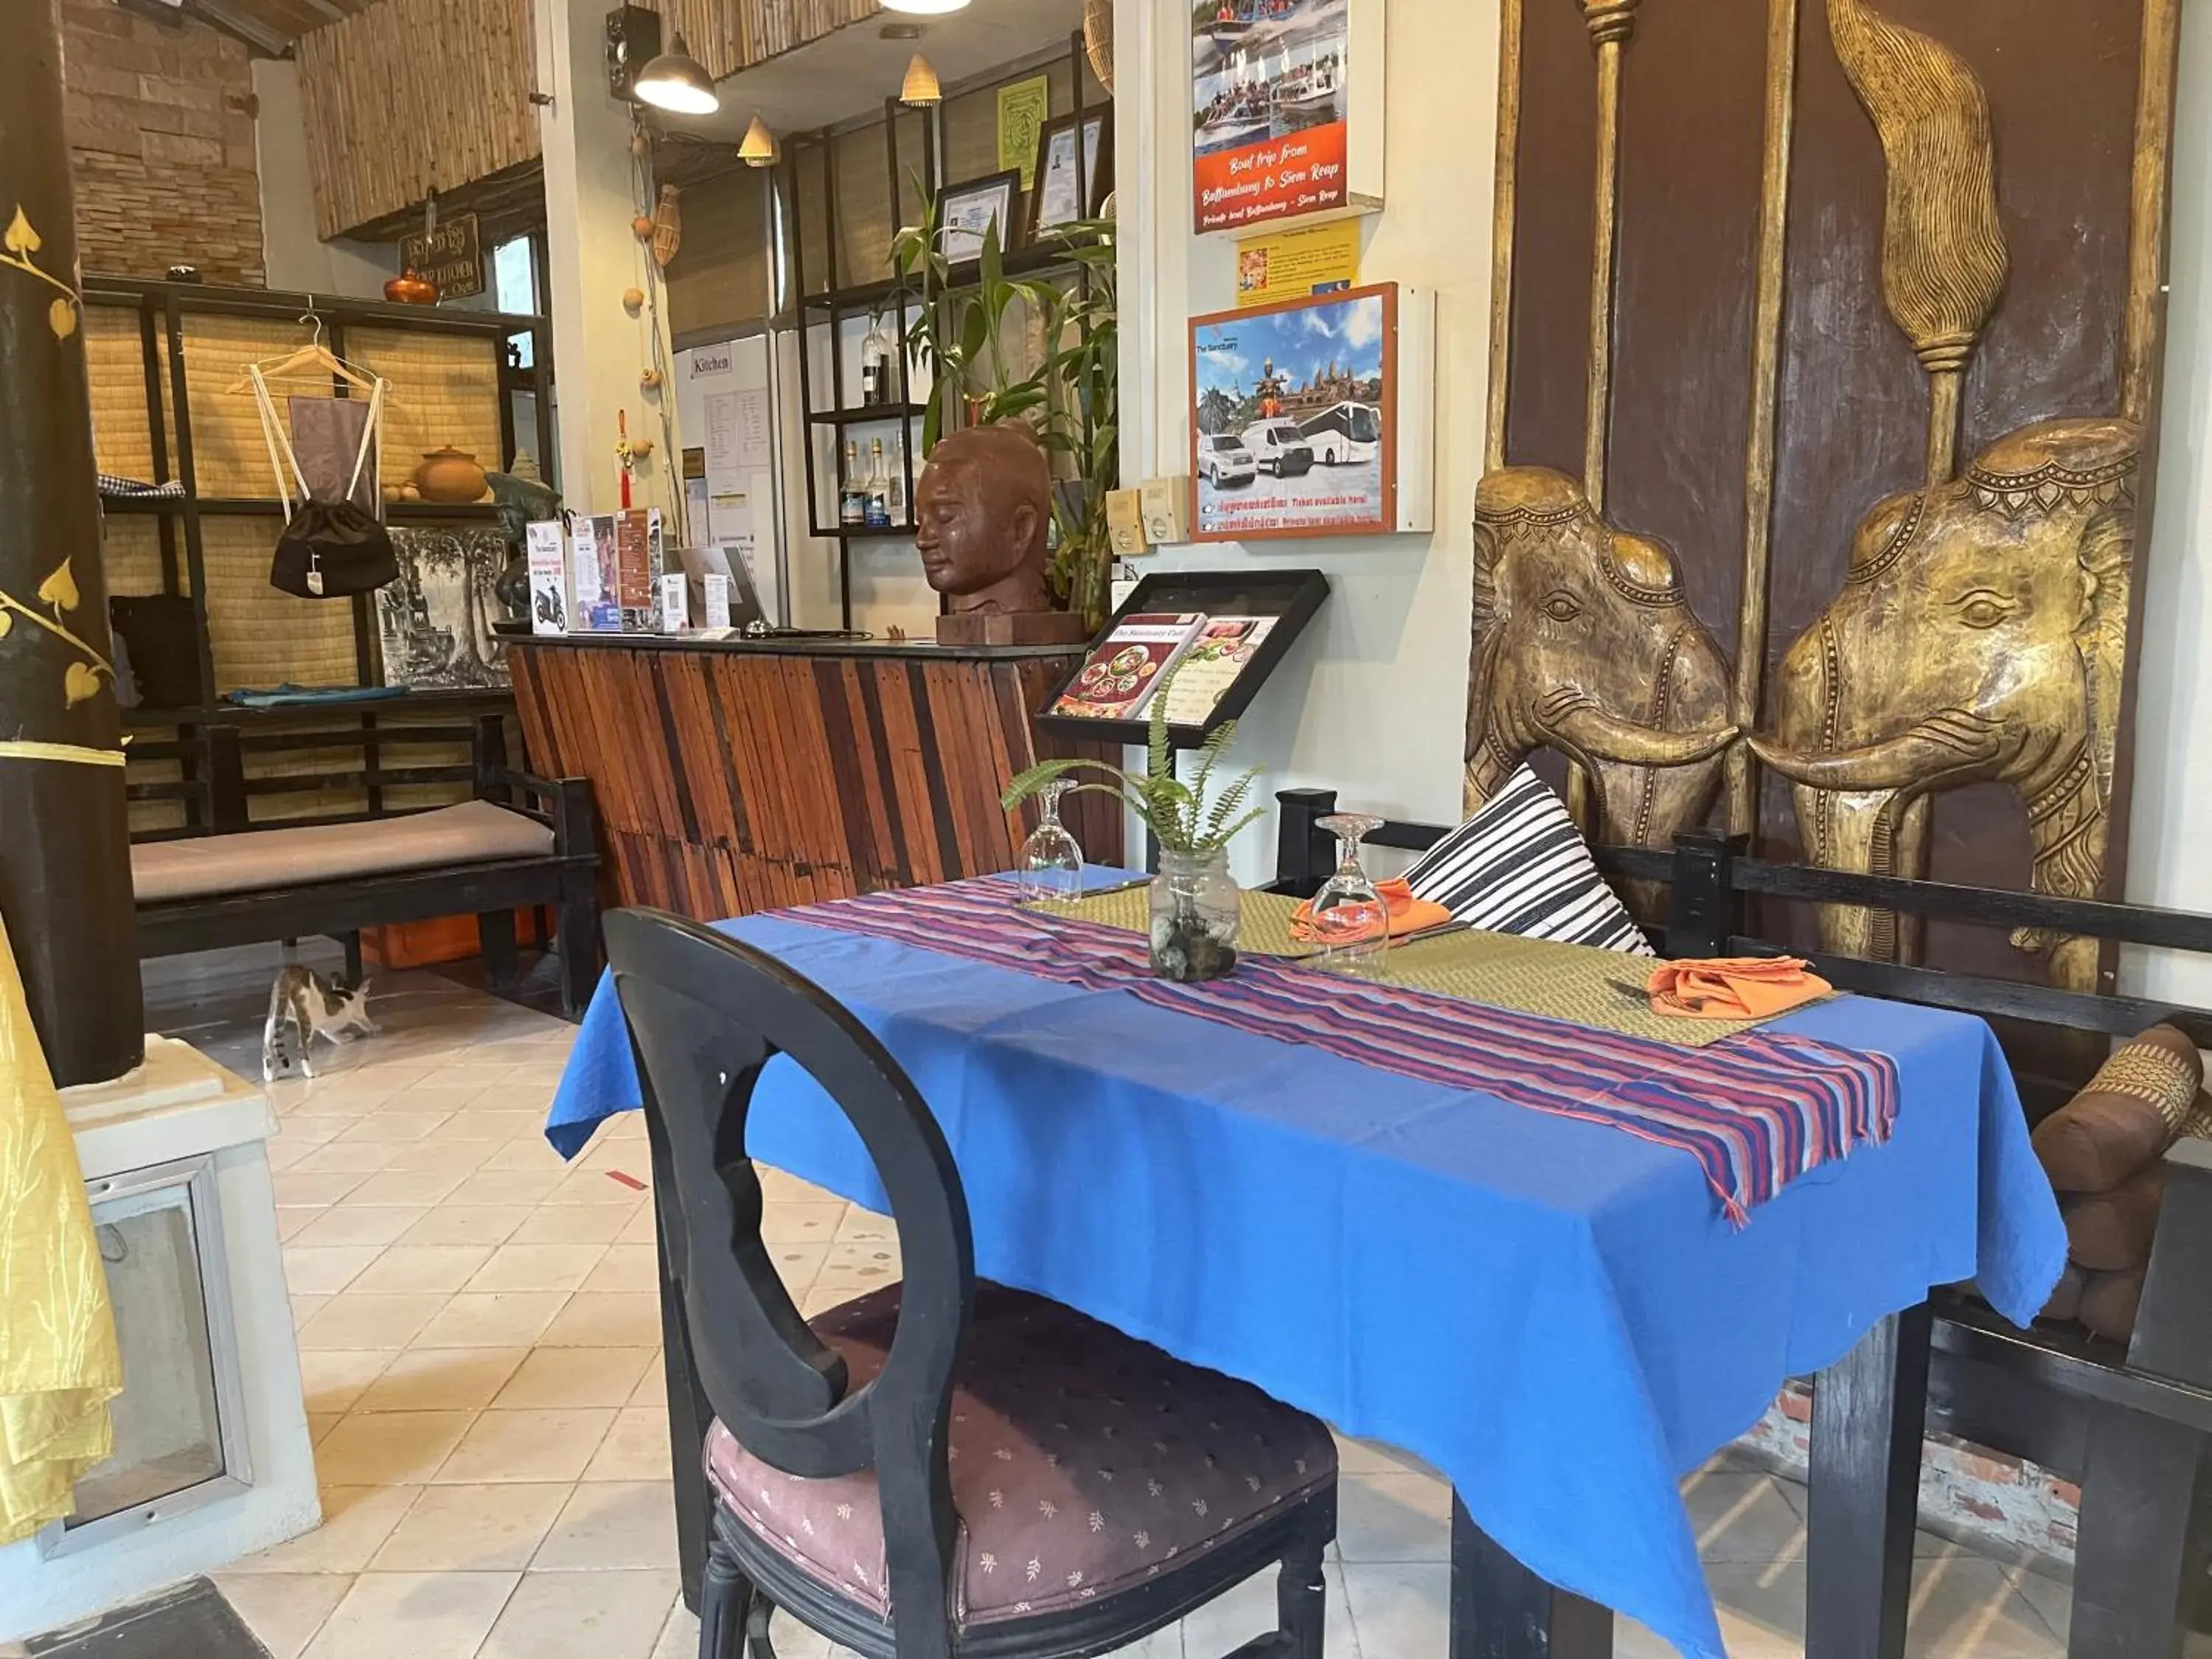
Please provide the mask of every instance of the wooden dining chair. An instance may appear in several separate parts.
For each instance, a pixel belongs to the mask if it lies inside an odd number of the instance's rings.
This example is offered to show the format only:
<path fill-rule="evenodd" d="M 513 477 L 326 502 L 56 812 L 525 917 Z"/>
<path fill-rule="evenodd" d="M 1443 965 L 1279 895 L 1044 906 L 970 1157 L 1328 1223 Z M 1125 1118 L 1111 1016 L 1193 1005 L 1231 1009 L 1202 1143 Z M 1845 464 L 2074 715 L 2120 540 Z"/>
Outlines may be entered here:
<path fill-rule="evenodd" d="M 1337 1522 L 1335 1445 L 1324 1425 L 1243 1383 L 1185 1363 L 1047 1298 L 976 1279 L 965 1193 L 939 1124 L 897 1061 L 839 1002 L 772 957 L 676 916 L 631 908 L 605 919 L 605 945 L 637 1060 L 657 1167 L 668 1173 L 654 1192 L 667 1265 L 713 1422 L 705 1453 L 714 1514 L 700 1601 L 701 1659 L 734 1659 L 742 1638 L 764 1659 L 774 1607 L 870 1659 L 1074 1659 L 1133 1644 L 1271 1565 L 1278 1566 L 1279 1627 L 1237 1649 L 1237 1659 L 1321 1659 L 1324 1618 L 1323 1555 Z M 899 1234 L 904 1280 L 806 1321 L 795 1308 L 762 1240 L 763 1192 L 744 1146 L 748 1107 L 763 1066 L 780 1054 L 805 1069 L 850 1122 L 873 1160 Z"/>

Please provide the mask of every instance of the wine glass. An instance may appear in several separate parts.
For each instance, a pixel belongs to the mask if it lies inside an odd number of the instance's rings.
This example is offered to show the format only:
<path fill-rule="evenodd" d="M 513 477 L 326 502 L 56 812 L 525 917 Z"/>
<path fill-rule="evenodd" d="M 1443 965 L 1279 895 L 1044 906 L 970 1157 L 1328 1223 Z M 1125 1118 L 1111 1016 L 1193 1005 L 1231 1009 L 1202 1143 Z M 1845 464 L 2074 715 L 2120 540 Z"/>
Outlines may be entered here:
<path fill-rule="evenodd" d="M 1362 839 L 1385 822 L 1378 817 L 1356 814 L 1334 814 L 1317 820 L 1319 828 L 1338 837 L 1339 866 L 1312 900 L 1310 913 L 1317 949 L 1311 960 L 1322 968 L 1369 976 L 1379 975 L 1389 948 L 1388 907 L 1359 862 Z"/>
<path fill-rule="evenodd" d="M 1023 844 L 1015 866 L 1019 904 L 1029 907 L 1078 897 L 1082 891 L 1084 856 L 1079 843 L 1060 820 L 1060 800 L 1076 786 L 1072 781 L 1060 780 L 1046 783 L 1036 792 L 1041 809 L 1039 824 Z"/>

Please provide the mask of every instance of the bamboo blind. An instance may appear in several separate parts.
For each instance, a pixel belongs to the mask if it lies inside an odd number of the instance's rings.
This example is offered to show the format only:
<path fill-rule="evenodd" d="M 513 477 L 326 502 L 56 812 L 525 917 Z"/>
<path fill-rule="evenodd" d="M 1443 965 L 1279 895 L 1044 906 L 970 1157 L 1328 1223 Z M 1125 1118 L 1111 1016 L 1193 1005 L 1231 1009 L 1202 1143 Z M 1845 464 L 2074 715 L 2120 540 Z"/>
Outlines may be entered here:
<path fill-rule="evenodd" d="M 93 306 L 83 310 L 83 329 L 97 465 L 104 472 L 153 483 L 155 477 L 144 386 L 145 375 L 138 313 L 125 307 Z"/>
<path fill-rule="evenodd" d="M 309 168 L 319 236 L 328 239 L 420 202 L 432 191 L 447 191 L 538 157 L 541 149 L 537 112 L 530 101 L 535 71 L 527 0 L 383 0 L 363 12 L 302 36 L 296 44 Z"/>
<path fill-rule="evenodd" d="M 690 52 L 718 79 L 805 44 L 835 30 L 875 15 L 879 10 L 878 0 L 640 0 L 664 15 L 665 40 L 683 33 Z"/>
<path fill-rule="evenodd" d="M 503 468 L 497 343 L 483 337 L 415 332 L 398 328 L 356 327 L 347 334 L 347 359 L 390 382 L 381 439 L 383 481 L 387 486 L 405 483 L 426 453 L 449 446 L 473 454 L 489 471 Z"/>
<path fill-rule="evenodd" d="M 270 560 L 282 523 L 272 518 L 209 516 L 202 525 L 210 641 L 218 695 L 240 687 L 267 687 L 287 680 L 303 684 L 355 684 L 357 681 L 351 604 L 298 598 L 273 588 L 269 582 Z"/>

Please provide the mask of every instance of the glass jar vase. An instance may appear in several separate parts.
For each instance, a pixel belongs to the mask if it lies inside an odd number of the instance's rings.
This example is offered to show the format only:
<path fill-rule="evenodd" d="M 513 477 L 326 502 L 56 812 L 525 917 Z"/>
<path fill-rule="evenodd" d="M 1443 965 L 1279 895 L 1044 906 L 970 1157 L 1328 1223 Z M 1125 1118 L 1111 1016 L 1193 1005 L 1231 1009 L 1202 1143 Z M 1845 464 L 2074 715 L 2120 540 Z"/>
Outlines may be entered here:
<path fill-rule="evenodd" d="M 1160 867 L 1150 885 L 1149 957 L 1153 971 L 1169 980 L 1190 982 L 1219 978 L 1234 969 L 1241 915 L 1241 894 L 1229 871 L 1225 848 L 1196 854 L 1161 849 Z"/>

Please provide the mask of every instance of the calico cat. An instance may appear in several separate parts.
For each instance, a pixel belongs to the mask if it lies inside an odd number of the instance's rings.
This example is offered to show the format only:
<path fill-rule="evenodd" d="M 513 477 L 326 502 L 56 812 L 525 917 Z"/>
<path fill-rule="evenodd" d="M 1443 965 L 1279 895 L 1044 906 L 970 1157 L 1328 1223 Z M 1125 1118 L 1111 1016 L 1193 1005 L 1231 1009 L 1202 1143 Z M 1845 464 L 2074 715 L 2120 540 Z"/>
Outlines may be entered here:
<path fill-rule="evenodd" d="M 264 1081 L 275 1081 L 281 1073 L 288 1073 L 295 1059 L 301 1076 L 313 1078 L 309 1052 L 313 1037 L 320 1036 L 336 1043 L 376 1034 L 379 1029 L 368 1014 L 369 980 L 343 991 L 328 985 L 312 969 L 288 963 L 276 977 L 264 1034 Z M 280 1043 L 280 1029 L 289 1025 L 291 1036 Z M 288 1060 L 283 1050 L 295 1044 L 297 1054 Z"/>

